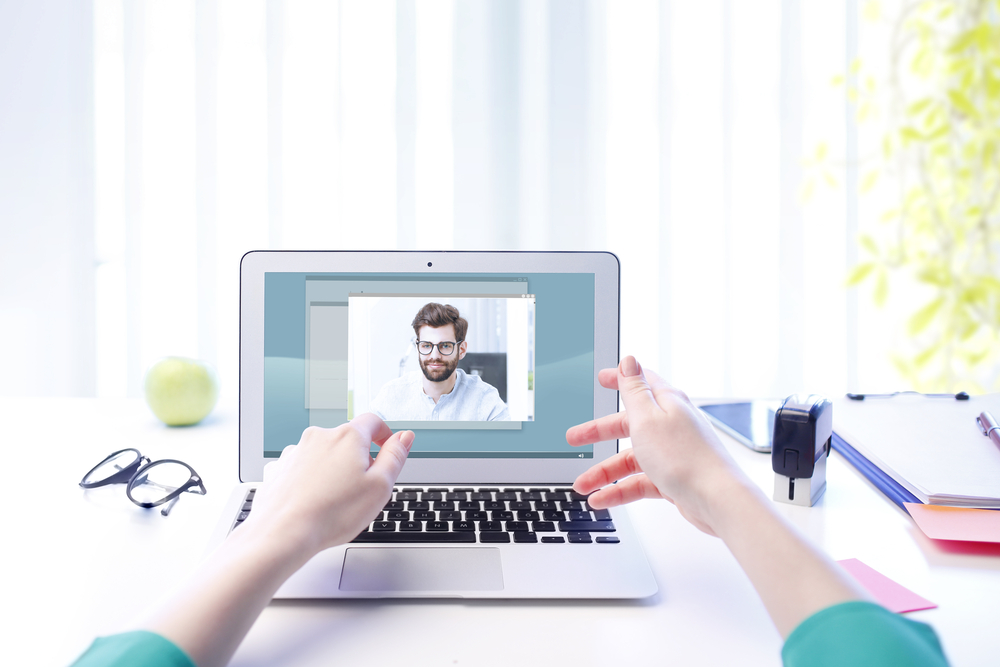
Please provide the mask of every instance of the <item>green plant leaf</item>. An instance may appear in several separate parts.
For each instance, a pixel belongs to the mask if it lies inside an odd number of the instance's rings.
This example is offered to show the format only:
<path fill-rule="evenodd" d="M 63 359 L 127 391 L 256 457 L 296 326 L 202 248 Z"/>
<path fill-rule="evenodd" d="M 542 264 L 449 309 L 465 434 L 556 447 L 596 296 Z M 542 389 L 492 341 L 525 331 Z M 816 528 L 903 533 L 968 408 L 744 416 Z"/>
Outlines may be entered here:
<path fill-rule="evenodd" d="M 872 262 L 857 265 L 850 271 L 844 285 L 849 287 L 854 286 L 862 282 L 875 269 L 876 264 Z"/>
<path fill-rule="evenodd" d="M 883 138 L 882 147 L 883 158 L 888 159 L 893 153 L 894 145 L 893 138 L 891 134 L 887 133 Z"/>
<path fill-rule="evenodd" d="M 937 265 L 926 265 L 916 273 L 917 279 L 921 282 L 937 286 L 942 288 L 946 288 L 950 286 L 952 281 L 949 273 L 944 267 Z"/>
<path fill-rule="evenodd" d="M 868 118 L 874 114 L 874 107 L 871 103 L 866 101 L 861 104 L 858 109 L 857 118 L 859 122 L 865 122 Z"/>
<path fill-rule="evenodd" d="M 916 368 L 922 368 L 941 350 L 941 343 L 936 343 L 921 352 L 914 358 L 913 363 Z"/>
<path fill-rule="evenodd" d="M 946 301 L 945 297 L 942 296 L 930 302 L 915 313 L 910 319 L 908 325 L 908 331 L 909 335 L 914 336 L 922 332 L 932 321 Z"/>
<path fill-rule="evenodd" d="M 970 320 L 958 333 L 958 339 L 963 342 L 967 341 L 975 335 L 979 329 L 980 326 L 978 322 Z"/>
<path fill-rule="evenodd" d="M 880 20 L 882 13 L 881 4 L 875 0 L 868 0 L 862 8 L 862 15 L 863 19 L 869 22 L 876 22 Z"/>
<path fill-rule="evenodd" d="M 946 123 L 942 123 L 936 128 L 928 130 L 924 137 L 924 141 L 929 142 L 933 142 L 949 135 L 953 129 L 952 125 Z"/>
<path fill-rule="evenodd" d="M 959 302 L 964 305 L 969 306 L 987 302 L 990 295 L 989 289 L 980 283 L 976 283 L 962 290 L 959 296 Z"/>
<path fill-rule="evenodd" d="M 862 234 L 859 238 L 859 242 L 860 246 L 872 254 L 877 256 L 880 254 L 879 249 L 874 239 L 869 234 Z"/>
<path fill-rule="evenodd" d="M 893 354 L 891 357 L 891 362 L 901 376 L 910 381 L 914 376 L 911 363 L 907 360 L 897 355 Z"/>
<path fill-rule="evenodd" d="M 925 77 L 929 75 L 933 57 L 933 53 L 928 49 L 920 49 L 911 62 L 910 67 L 911 71 L 919 76 Z"/>
<path fill-rule="evenodd" d="M 975 119 L 979 119 L 979 113 L 961 90 L 953 89 L 948 91 L 948 98 L 952 106 L 970 118 Z"/>
<path fill-rule="evenodd" d="M 978 282 L 987 290 L 995 293 L 994 296 L 1000 296 L 1000 279 L 990 275 L 980 276 Z"/>
<path fill-rule="evenodd" d="M 883 269 L 878 272 L 875 287 L 873 294 L 873 299 L 876 306 L 880 308 L 884 306 L 888 296 L 889 286 L 887 272 Z"/>
<path fill-rule="evenodd" d="M 870 191 L 874 187 L 878 180 L 879 176 L 879 171 L 875 170 L 868 173 L 863 179 L 860 185 L 860 192 L 865 193 Z"/>
<path fill-rule="evenodd" d="M 984 76 L 984 83 L 985 91 L 990 99 L 1000 97 L 1000 77 L 995 76 L 988 69 Z"/>
<path fill-rule="evenodd" d="M 990 351 L 988 348 L 982 350 L 971 352 L 964 355 L 966 363 L 969 367 L 973 367 L 977 365 L 988 358 Z"/>
<path fill-rule="evenodd" d="M 947 53 L 951 55 L 957 54 L 971 47 L 977 43 L 979 38 L 978 30 L 978 26 L 961 34 L 953 41 L 952 46 L 948 48 Z"/>
<path fill-rule="evenodd" d="M 814 195 L 816 186 L 814 178 L 809 178 L 804 184 L 800 193 L 800 200 L 804 203 L 811 201 Z"/>
<path fill-rule="evenodd" d="M 919 116 L 923 111 L 929 107 L 932 102 L 932 99 L 928 97 L 924 97 L 909 106 L 906 111 L 906 115 L 913 116 Z"/>

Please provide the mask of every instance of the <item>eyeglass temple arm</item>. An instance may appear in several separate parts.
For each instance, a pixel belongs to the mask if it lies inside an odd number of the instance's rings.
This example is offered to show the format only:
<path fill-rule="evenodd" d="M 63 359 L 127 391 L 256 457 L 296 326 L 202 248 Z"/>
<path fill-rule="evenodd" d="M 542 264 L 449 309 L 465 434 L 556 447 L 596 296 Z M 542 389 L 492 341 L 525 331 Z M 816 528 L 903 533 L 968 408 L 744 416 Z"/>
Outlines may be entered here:
<path fill-rule="evenodd" d="M 160 511 L 162 516 L 168 516 L 171 510 L 177 502 L 181 496 L 179 494 L 173 498 L 163 505 Z"/>
<path fill-rule="evenodd" d="M 202 495 L 208 494 L 200 477 L 192 478 L 181 488 L 182 492 L 187 492 Z M 178 494 L 165 503 L 160 512 L 162 516 L 168 516 L 173 507 L 181 497 L 181 493 Z M 171 493 L 176 492 L 179 487 L 170 487 L 146 480 L 146 483 Z"/>

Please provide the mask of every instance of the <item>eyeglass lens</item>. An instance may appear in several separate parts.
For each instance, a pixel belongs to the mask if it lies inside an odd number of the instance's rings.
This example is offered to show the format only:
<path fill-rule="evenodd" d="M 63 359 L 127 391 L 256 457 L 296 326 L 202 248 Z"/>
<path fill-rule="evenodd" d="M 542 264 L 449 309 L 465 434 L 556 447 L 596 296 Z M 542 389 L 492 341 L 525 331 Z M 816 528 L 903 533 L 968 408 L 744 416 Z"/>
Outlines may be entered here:
<path fill-rule="evenodd" d="M 82 480 L 82 483 L 89 484 L 100 482 L 118 473 L 125 468 L 135 463 L 139 457 L 139 453 L 133 450 L 124 450 L 109 458 L 94 469 Z"/>
<path fill-rule="evenodd" d="M 130 496 L 136 502 L 154 504 L 160 502 L 170 494 L 187 483 L 191 477 L 191 471 L 185 466 L 176 462 L 166 461 L 161 463 L 155 463 L 149 466 L 136 478 L 130 484 Z"/>
<path fill-rule="evenodd" d="M 418 348 L 421 354 L 426 355 L 430 354 L 434 348 L 436 346 L 441 354 L 444 356 L 449 356 L 454 350 L 456 343 L 452 342 L 443 342 L 436 344 L 428 342 L 418 342 Z"/>

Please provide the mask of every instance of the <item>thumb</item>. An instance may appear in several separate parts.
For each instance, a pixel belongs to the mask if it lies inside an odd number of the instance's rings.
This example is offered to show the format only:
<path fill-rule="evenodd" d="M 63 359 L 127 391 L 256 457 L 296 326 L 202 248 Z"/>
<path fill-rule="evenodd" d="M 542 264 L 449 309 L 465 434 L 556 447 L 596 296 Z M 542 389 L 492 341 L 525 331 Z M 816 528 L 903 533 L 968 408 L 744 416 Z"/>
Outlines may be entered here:
<path fill-rule="evenodd" d="M 401 431 L 394 434 L 380 445 L 380 449 L 368 472 L 382 475 L 392 483 L 397 479 L 407 458 L 415 436 L 412 431 Z"/>
<path fill-rule="evenodd" d="M 632 356 L 626 356 L 620 363 L 618 369 L 618 386 L 630 423 L 635 423 L 638 419 L 655 411 L 659 410 L 659 406 L 637 360 Z"/>

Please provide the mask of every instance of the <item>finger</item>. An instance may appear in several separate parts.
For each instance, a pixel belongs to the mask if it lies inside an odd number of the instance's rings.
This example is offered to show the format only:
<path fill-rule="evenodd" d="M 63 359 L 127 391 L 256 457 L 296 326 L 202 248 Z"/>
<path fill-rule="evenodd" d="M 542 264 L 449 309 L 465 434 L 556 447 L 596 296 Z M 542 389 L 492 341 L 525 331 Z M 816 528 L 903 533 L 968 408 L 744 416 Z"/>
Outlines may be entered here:
<path fill-rule="evenodd" d="M 574 483 L 573 487 L 578 493 L 587 494 L 626 477 L 642 472 L 640 467 L 634 456 L 633 452 L 630 448 L 592 467 L 580 475 Z"/>
<path fill-rule="evenodd" d="M 353 419 L 348 423 L 362 436 L 365 447 L 368 447 L 372 442 L 381 445 L 387 441 L 393 434 L 390 428 L 376 415 L 370 412 L 359 415 Z"/>
<path fill-rule="evenodd" d="M 621 412 L 584 423 L 570 428 L 566 434 L 567 442 L 573 446 L 585 445 L 603 441 L 629 437 L 628 423 L 626 413 Z"/>
<path fill-rule="evenodd" d="M 661 410 L 637 360 L 631 356 L 626 356 L 618 366 L 618 383 L 619 391 L 627 412 L 631 414 L 633 419 L 640 418 Z"/>
<path fill-rule="evenodd" d="M 401 431 L 392 435 L 380 445 L 380 450 L 369 469 L 369 473 L 383 476 L 392 485 L 398 477 L 408 456 L 410 449 L 415 438 L 414 431 Z"/>
<path fill-rule="evenodd" d="M 590 495 L 587 500 L 590 506 L 596 509 L 615 507 L 646 498 L 663 498 L 660 492 L 648 477 L 644 474 L 638 474 L 627 478 L 616 484 L 608 486 Z"/>
<path fill-rule="evenodd" d="M 680 401 L 690 403 L 690 400 L 685 392 L 675 387 L 652 371 L 643 369 L 642 373 L 645 377 L 647 383 L 656 399 L 661 406 L 667 405 L 671 402 Z"/>
<path fill-rule="evenodd" d="M 618 389 L 618 370 L 616 366 L 615 368 L 603 369 L 599 371 L 598 377 L 600 385 L 606 388 L 616 390 Z"/>
<path fill-rule="evenodd" d="M 606 388 L 618 390 L 618 367 L 614 368 L 602 369 L 599 373 L 598 378 L 601 385 Z M 653 371 L 643 369 L 642 371 L 651 387 L 655 387 L 654 382 L 664 385 L 668 388 L 673 388 L 661 378 Z"/>

